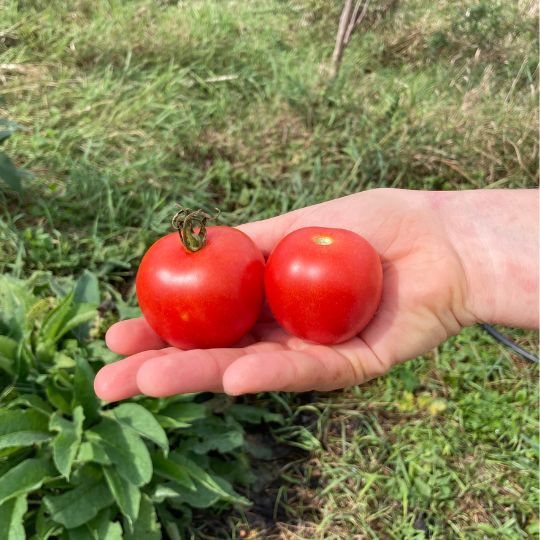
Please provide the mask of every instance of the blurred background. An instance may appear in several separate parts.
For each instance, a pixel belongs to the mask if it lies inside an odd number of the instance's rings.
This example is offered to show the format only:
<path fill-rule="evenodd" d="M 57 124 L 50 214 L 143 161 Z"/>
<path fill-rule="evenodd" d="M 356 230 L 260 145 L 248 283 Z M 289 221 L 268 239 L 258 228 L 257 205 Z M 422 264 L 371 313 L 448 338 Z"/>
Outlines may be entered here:
<path fill-rule="evenodd" d="M 102 337 L 110 322 L 137 314 L 132 285 L 139 260 L 150 243 L 169 230 L 173 202 L 222 211 L 220 222 L 231 225 L 266 217 L 368 188 L 387 187 L 434 190 L 535 187 L 538 179 L 538 5 L 530 0 L 385 0 L 359 3 L 362 15 L 345 48 L 339 70 L 331 63 L 343 3 L 318 0 L 182 1 L 0 0 L 0 272 L 4 291 L 24 289 L 55 306 L 75 282 L 81 300 L 99 307 L 89 332 L 92 353 L 66 352 L 59 336 L 47 368 L 23 376 L 4 360 L 4 406 L 14 411 L 23 392 L 39 395 L 70 422 L 77 403 L 74 364 L 58 362 L 57 351 L 73 358 L 83 353 L 94 372 L 106 358 Z M 342 393 L 299 395 L 276 394 L 240 399 L 241 406 L 262 407 L 270 417 L 233 414 L 238 434 L 235 445 L 212 443 L 197 453 L 223 452 L 222 475 L 254 504 L 241 508 L 222 495 L 200 502 L 156 494 L 152 483 L 140 485 L 149 516 L 151 503 L 158 509 L 153 538 L 190 538 L 533 538 L 538 532 L 538 446 L 537 369 L 492 341 L 481 329 L 472 327 L 423 358 L 395 368 L 388 377 Z M 42 325 L 29 300 L 16 328 L 0 290 L 0 338 L 26 335 L 34 354 Z M 31 538 L 46 538 L 36 521 L 42 498 L 79 486 L 76 480 L 26 491 L 30 505 L 16 516 Z M 71 393 L 62 408 L 45 388 L 51 373 L 61 373 Z M 56 517 L 52 503 L 42 507 L 53 531 L 65 538 L 88 538 Z M 11 466 L 45 450 L 34 441 L 0 457 Z M 215 422 L 230 405 L 208 396 L 193 398 Z M 505 329 L 521 346 L 537 349 L 538 333 Z M 127 515 L 117 499 L 97 515 L 116 523 Z M 246 462 L 245 475 L 227 475 L 223 463 Z M 161 423 L 171 441 L 178 443 L 178 426 Z M 70 467 L 84 469 L 86 460 L 75 457 Z M 156 412 L 149 400 L 136 402 Z"/>

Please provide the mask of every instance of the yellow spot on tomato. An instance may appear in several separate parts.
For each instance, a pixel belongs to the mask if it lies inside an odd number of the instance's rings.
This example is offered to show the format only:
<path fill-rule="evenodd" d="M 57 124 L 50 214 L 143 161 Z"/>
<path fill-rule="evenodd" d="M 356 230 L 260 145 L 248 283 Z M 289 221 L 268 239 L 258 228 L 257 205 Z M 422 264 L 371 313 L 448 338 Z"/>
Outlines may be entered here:
<path fill-rule="evenodd" d="M 181 320 L 185 321 L 185 322 L 189 320 L 189 314 L 186 312 L 181 312 L 180 316 Z"/>
<path fill-rule="evenodd" d="M 334 240 L 330 237 L 326 236 L 317 235 L 312 238 L 314 242 L 320 245 L 328 245 L 332 244 Z"/>

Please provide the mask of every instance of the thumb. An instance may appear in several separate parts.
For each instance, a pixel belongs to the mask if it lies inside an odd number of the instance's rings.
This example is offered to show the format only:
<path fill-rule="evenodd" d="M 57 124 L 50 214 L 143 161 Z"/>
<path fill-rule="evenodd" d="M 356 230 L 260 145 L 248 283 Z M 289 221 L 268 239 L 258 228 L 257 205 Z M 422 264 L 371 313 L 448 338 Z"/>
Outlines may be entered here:
<path fill-rule="evenodd" d="M 302 211 L 300 210 L 292 212 L 268 219 L 243 224 L 236 227 L 251 238 L 259 248 L 265 257 L 269 255 L 275 245 L 287 234 L 293 230 L 295 224 L 298 220 L 298 214 Z"/>

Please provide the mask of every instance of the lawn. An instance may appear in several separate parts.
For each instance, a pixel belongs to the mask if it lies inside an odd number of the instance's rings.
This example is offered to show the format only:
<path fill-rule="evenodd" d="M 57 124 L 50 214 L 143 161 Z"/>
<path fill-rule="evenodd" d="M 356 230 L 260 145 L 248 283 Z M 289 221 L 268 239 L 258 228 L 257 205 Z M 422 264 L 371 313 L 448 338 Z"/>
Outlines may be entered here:
<path fill-rule="evenodd" d="M 83 274 L 98 277 L 100 310 L 91 330 L 93 349 L 98 351 L 109 323 L 136 313 L 133 280 L 139 260 L 149 244 L 168 230 L 175 201 L 190 207 L 221 208 L 221 223 L 239 224 L 377 186 L 436 190 L 536 187 L 538 175 L 538 8 L 534 1 L 466 0 L 372 2 L 345 52 L 339 76 L 331 81 L 323 76 L 332 52 L 342 3 L 318 0 L 184 1 L 0 0 L 0 116 L 21 126 L 1 148 L 27 173 L 21 195 L 0 183 L 0 274 L 27 281 L 33 274 L 35 296 L 54 297 L 44 284 L 47 279 L 60 287 Z M 251 424 L 239 413 L 231 413 L 244 431 L 234 459 L 252 461 L 243 474 L 256 482 L 229 480 L 253 506 L 221 504 L 206 510 L 179 505 L 159 515 L 167 538 L 286 538 L 368 538 L 417 539 L 532 538 L 538 535 L 538 369 L 497 344 L 480 327 L 468 329 L 425 356 L 395 368 L 387 377 L 342 392 L 264 395 L 238 399 L 236 404 L 259 407 L 269 413 L 268 422 Z M 538 333 L 502 329 L 527 349 L 538 349 Z M 41 538 L 32 513 L 44 491 L 29 497 L 27 537 Z M 0 475 L 7 460 L 40 449 L 38 443 L 0 455 Z M 7 384 L 0 398 L 11 407 L 23 390 Z M 219 396 L 207 397 L 214 416 L 225 406 Z M 48 393 L 47 397 L 65 418 L 72 418 L 68 405 L 63 409 Z M 163 410 L 147 401 L 136 402 L 163 416 Z M 88 363 L 97 369 L 102 359 L 90 354 Z M 65 532 L 64 538 L 88 538 Z M 171 447 L 177 439 L 167 430 Z"/>

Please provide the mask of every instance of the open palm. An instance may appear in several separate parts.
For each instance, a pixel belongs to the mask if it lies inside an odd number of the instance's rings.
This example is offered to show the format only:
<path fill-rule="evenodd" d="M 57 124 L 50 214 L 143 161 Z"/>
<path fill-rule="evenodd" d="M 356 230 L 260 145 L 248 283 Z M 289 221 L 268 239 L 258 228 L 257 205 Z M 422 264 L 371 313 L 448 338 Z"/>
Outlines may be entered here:
<path fill-rule="evenodd" d="M 143 318 L 121 321 L 109 329 L 105 340 L 112 351 L 128 357 L 104 367 L 96 376 L 95 391 L 104 400 L 119 400 L 141 393 L 154 396 L 203 391 L 227 392 L 234 395 L 264 391 L 285 391 L 330 390 L 350 386 L 383 374 L 395 364 L 426 352 L 475 320 L 467 307 L 467 280 L 458 255 L 448 238 L 443 222 L 423 192 L 381 189 L 364 192 L 302 209 L 274 218 L 240 226 L 258 245 L 265 255 L 289 232 L 305 226 L 330 226 L 353 230 L 368 239 L 381 256 L 384 275 L 382 302 L 374 318 L 361 334 L 349 341 L 335 346 L 322 346 L 288 335 L 266 314 L 247 337 L 233 348 L 184 351 L 168 346 L 150 328 Z"/>

